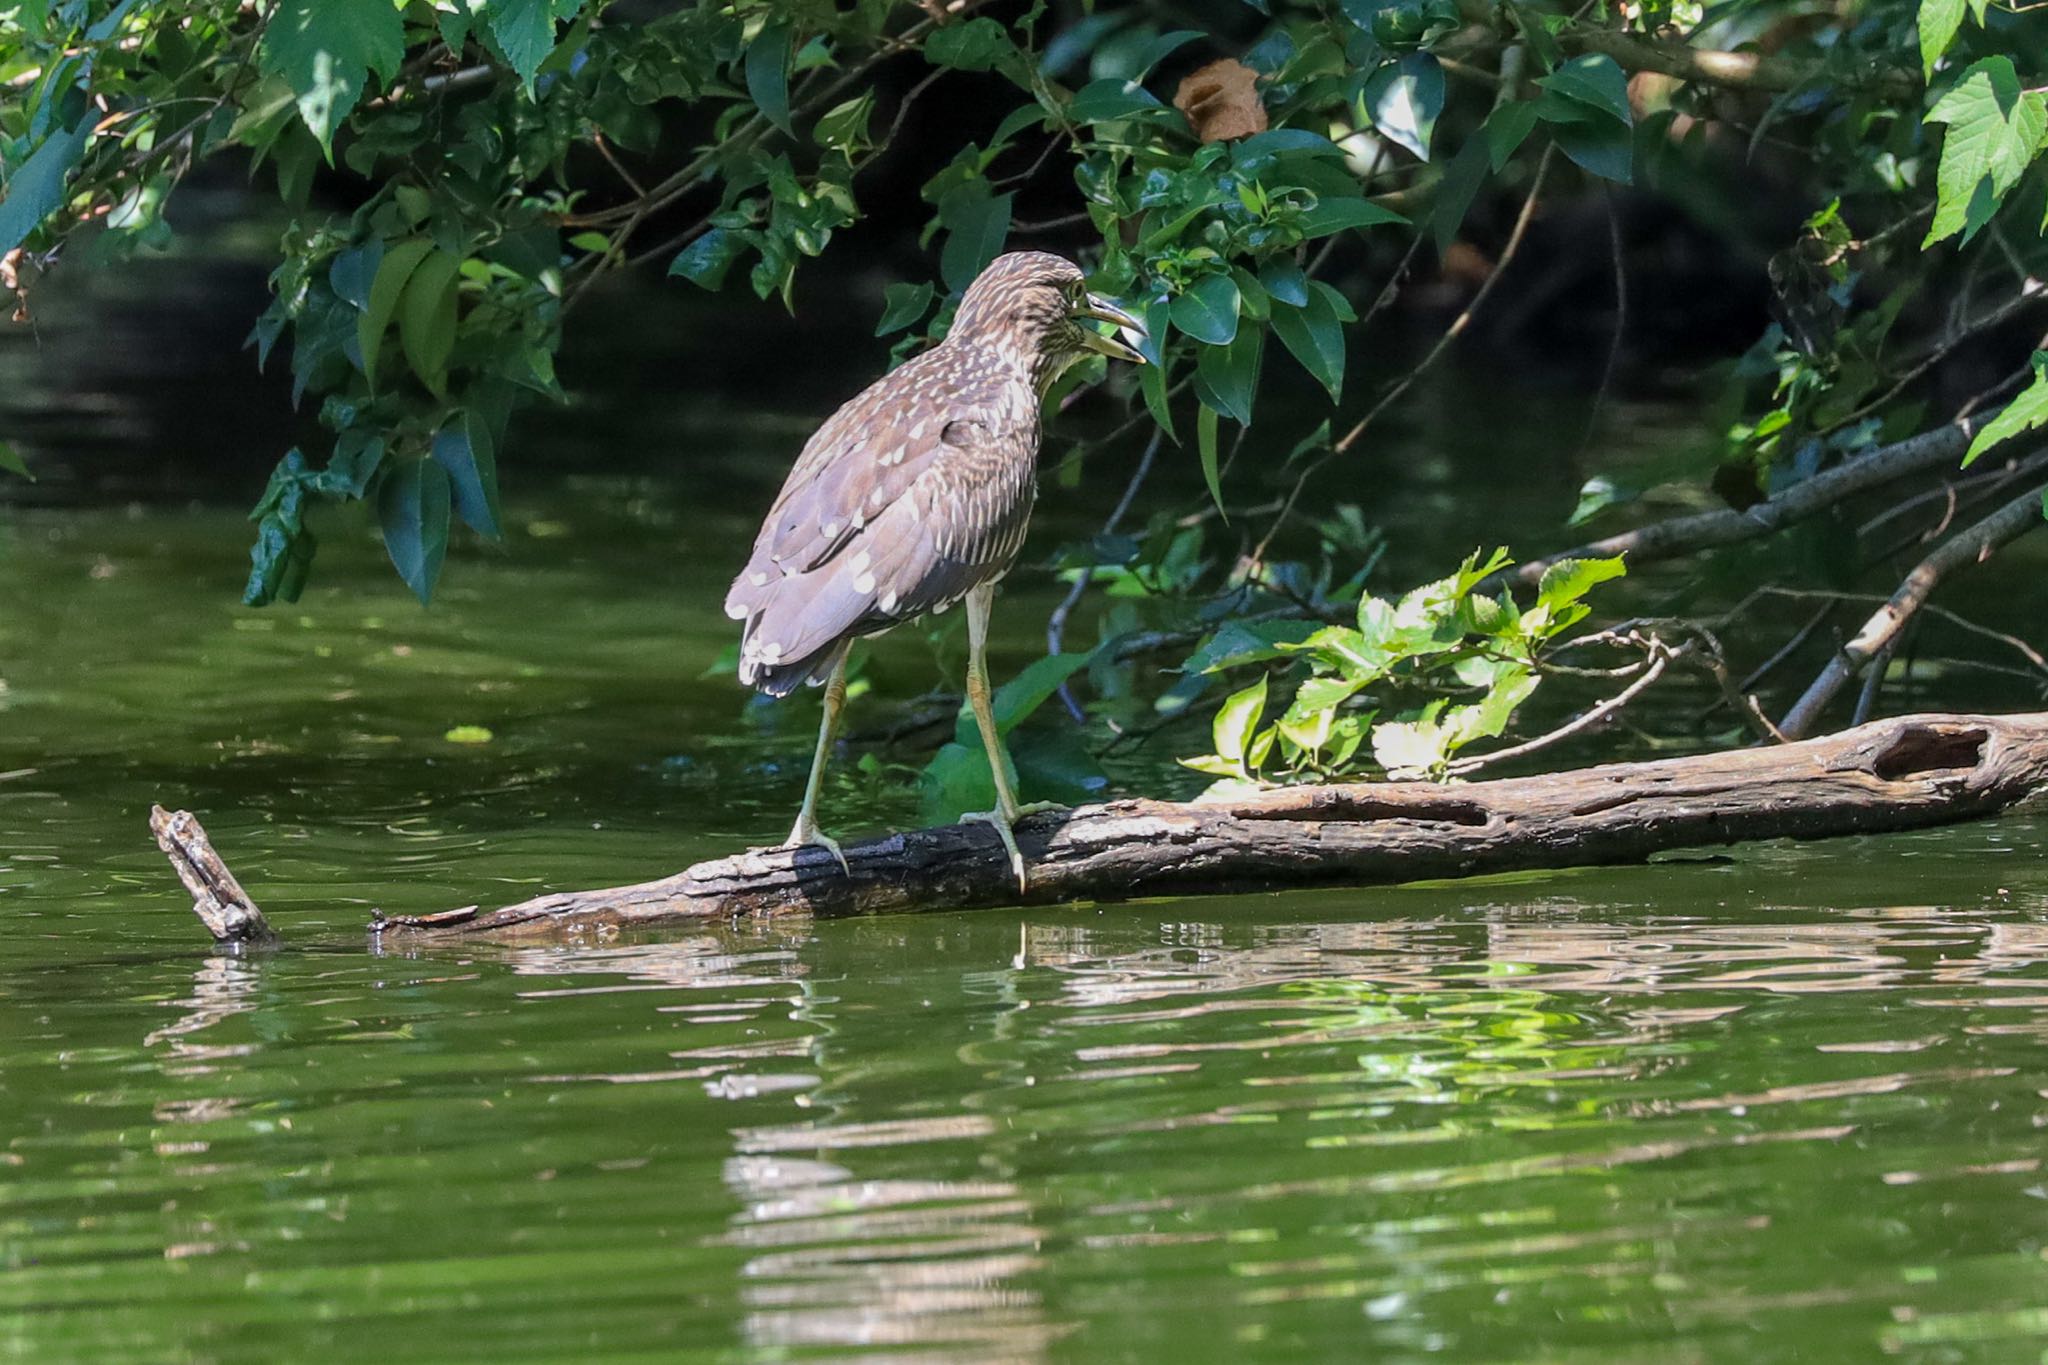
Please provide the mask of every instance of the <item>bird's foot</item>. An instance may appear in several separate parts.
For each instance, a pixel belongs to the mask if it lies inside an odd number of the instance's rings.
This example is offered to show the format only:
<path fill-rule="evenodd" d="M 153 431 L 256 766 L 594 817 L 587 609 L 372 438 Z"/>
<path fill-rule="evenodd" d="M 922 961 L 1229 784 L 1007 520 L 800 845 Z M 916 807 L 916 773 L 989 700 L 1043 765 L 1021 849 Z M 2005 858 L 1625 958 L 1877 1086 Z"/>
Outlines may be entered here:
<path fill-rule="evenodd" d="M 813 824 L 801 818 L 782 847 L 786 849 L 795 849 L 810 846 L 820 847 L 829 852 L 839 863 L 845 876 L 851 877 L 850 865 L 839 844 L 836 840 L 824 834 Z"/>
<path fill-rule="evenodd" d="M 964 813 L 959 818 L 960 824 L 985 823 L 994 828 L 1007 854 L 1020 894 L 1028 890 L 1025 863 L 1014 836 L 1012 824 L 1016 817 L 1028 812 L 1030 808 L 1021 808 L 1010 814 L 999 807 L 990 811 Z"/>

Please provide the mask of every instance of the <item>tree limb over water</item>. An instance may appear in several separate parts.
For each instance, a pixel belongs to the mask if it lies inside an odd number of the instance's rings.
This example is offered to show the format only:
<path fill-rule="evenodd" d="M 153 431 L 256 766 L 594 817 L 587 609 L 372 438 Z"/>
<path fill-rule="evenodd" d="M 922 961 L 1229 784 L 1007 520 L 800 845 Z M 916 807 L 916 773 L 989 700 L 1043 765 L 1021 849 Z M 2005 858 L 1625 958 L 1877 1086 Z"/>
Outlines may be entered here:
<path fill-rule="evenodd" d="M 1369 886 L 1520 870 L 1640 862 L 1654 853 L 1769 838 L 1811 839 L 1912 829 L 1992 815 L 2048 787 L 2048 712 L 2005 716 L 1925 715 L 1894 718 L 1795 744 L 1453 785 L 1400 782 L 1286 788 L 1209 805 L 1130 800 L 1029 817 L 1015 829 L 1029 865 L 1031 904 L 1318 885 Z M 783 914 L 851 915 L 1015 904 L 1018 898 L 1006 858 L 987 827 L 954 825 L 845 845 L 850 877 L 822 849 L 758 850 L 709 861 L 658 881 L 593 891 L 555 893 L 491 911 L 376 920 L 372 930 L 416 942 L 468 937 L 587 932 Z"/>

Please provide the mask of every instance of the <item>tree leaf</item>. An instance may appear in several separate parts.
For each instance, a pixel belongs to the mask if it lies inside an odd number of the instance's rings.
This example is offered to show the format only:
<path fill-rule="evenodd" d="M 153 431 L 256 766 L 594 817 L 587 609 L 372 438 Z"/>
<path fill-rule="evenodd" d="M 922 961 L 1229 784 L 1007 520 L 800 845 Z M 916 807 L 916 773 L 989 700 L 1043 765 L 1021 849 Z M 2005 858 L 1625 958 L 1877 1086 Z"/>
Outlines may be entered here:
<path fill-rule="evenodd" d="M 1003 249 L 1010 229 L 1014 194 L 993 195 L 987 181 L 976 179 L 950 190 L 939 204 L 939 219 L 950 232 L 941 253 L 941 275 L 950 290 L 964 290 Z"/>
<path fill-rule="evenodd" d="M 1628 100 L 1627 77 L 1612 57 L 1598 53 L 1587 53 L 1565 62 L 1549 75 L 1538 79 L 1538 84 L 1568 100 L 1611 117 L 1625 127 L 1632 125 L 1632 111 Z"/>
<path fill-rule="evenodd" d="M 97 117 L 88 113 L 73 129 L 52 131 L 7 179 L 0 203 L 0 257 L 19 247 L 41 222 L 65 204 L 67 177 L 81 160 Z"/>
<path fill-rule="evenodd" d="M 19 453 L 12 445 L 4 441 L 0 441 L 0 470 L 12 473 L 31 482 L 35 482 L 36 478 Z"/>
<path fill-rule="evenodd" d="M 485 8 L 488 15 L 490 33 L 530 97 L 538 69 L 555 47 L 555 14 L 551 0 L 492 0 Z"/>
<path fill-rule="evenodd" d="M 446 469 L 431 460 L 412 458 L 387 471 L 379 495 L 379 513 L 387 552 L 399 573 L 424 606 L 430 601 L 447 551 L 451 505 L 450 482 Z"/>
<path fill-rule="evenodd" d="M 1918 36 L 1925 78 L 1931 79 L 1935 66 L 1947 51 L 1960 28 L 1965 10 L 1965 0 L 1920 0 L 1917 18 Z"/>
<path fill-rule="evenodd" d="M 330 286 L 337 296 L 359 310 L 367 308 L 372 285 L 384 254 L 384 244 L 381 238 L 372 237 L 359 246 L 338 253 L 331 262 L 328 275 Z"/>
<path fill-rule="evenodd" d="M 424 238 L 410 238 L 387 248 L 376 272 L 368 297 L 368 303 L 357 318 L 357 338 L 365 375 L 371 386 L 375 388 L 378 357 L 384 336 L 398 307 L 405 286 L 414 270 L 434 250 L 432 242 Z"/>
<path fill-rule="evenodd" d="M 977 17 L 963 22 L 956 22 L 937 29 L 924 42 L 922 52 L 931 65 L 965 71 L 991 71 L 1018 50 L 1002 23 L 990 17 Z"/>
<path fill-rule="evenodd" d="M 1167 372 L 1163 365 L 1155 363 L 1143 366 L 1140 371 L 1141 392 L 1148 409 L 1155 422 L 1168 438 L 1178 445 L 1178 438 L 1174 427 L 1168 391 Z"/>
<path fill-rule="evenodd" d="M 2035 374 L 2033 382 L 1982 428 L 1973 439 L 1961 463 L 1966 468 L 1985 452 L 2005 440 L 2048 423 L 2048 363 L 2048 353 L 2036 352 L 2034 359 Z"/>
<path fill-rule="evenodd" d="M 789 98 L 789 82 L 793 35 L 790 26 L 784 23 L 772 23 L 763 28 L 748 47 L 743 62 L 745 83 L 749 94 L 762 114 L 776 127 L 786 134 L 793 134 Z"/>
<path fill-rule="evenodd" d="M 1263 672 L 1255 683 L 1233 694 L 1220 707 L 1212 723 L 1212 739 L 1215 753 L 1237 765 L 1241 773 L 1245 772 L 1244 763 L 1252 735 L 1263 713 L 1267 697 L 1268 678 Z"/>
<path fill-rule="evenodd" d="M 1431 137 L 1445 101 L 1445 80 L 1439 60 L 1427 52 L 1412 52 L 1375 70 L 1364 84 L 1363 99 L 1377 131 L 1425 161 L 1429 161 Z"/>
<path fill-rule="evenodd" d="M 1591 559 L 1568 559 L 1557 561 L 1546 568 L 1540 578 L 1538 588 L 1538 604 L 1555 612 L 1576 603 L 1598 584 L 1625 576 L 1626 568 L 1622 557 Z"/>
<path fill-rule="evenodd" d="M 1220 487 L 1220 475 L 1218 429 L 1218 415 L 1215 409 L 1205 404 L 1197 410 L 1197 431 L 1198 459 L 1204 479 L 1214 503 L 1227 522 L 1228 515 Z"/>
<path fill-rule="evenodd" d="M 2048 105 L 2039 91 L 2023 91 L 2011 59 L 2002 55 L 1976 61 L 1925 117 L 1925 122 L 1946 124 L 1937 178 L 1938 207 L 1922 248 L 1961 232 L 1966 243 L 1991 217 L 2003 196 L 2016 184 L 2038 151 L 2048 127 Z"/>
<path fill-rule="evenodd" d="M 1376 761 L 1387 771 L 1389 777 L 1399 780 L 1427 777 L 1441 767 L 1447 758 L 1446 733 L 1431 718 L 1410 722 L 1389 722 L 1376 726 L 1372 733 L 1372 745 Z"/>
<path fill-rule="evenodd" d="M 679 252 L 670 265 L 667 274 L 671 276 L 682 276 L 702 288 L 715 292 L 721 287 L 727 273 L 744 249 L 744 240 L 723 228 L 713 228 L 701 235 Z"/>
<path fill-rule="evenodd" d="M 1167 106 L 1135 82 L 1106 77 L 1090 83 L 1075 94 L 1065 107 L 1065 116 L 1073 123 L 1084 126 L 1164 113 Z"/>
<path fill-rule="evenodd" d="M 1304 307 L 1276 306 L 1272 320 L 1273 330 L 1290 352 L 1328 391 L 1333 402 L 1340 401 L 1345 368 L 1346 346 L 1342 327 L 1323 294 L 1312 290 Z"/>
<path fill-rule="evenodd" d="M 301 117 L 331 161 L 333 135 L 359 102 L 370 70 L 387 82 L 396 74 L 405 52 L 403 25 L 398 8 L 389 0 L 280 0 L 264 28 L 260 60 L 262 70 L 282 77 L 292 88 Z"/>
<path fill-rule="evenodd" d="M 451 254 L 437 250 L 428 255 L 410 275 L 402 297 L 399 312 L 401 347 L 413 370 L 430 391 L 440 396 L 445 390 L 447 364 L 456 338 L 459 259 Z"/>
<path fill-rule="evenodd" d="M 1244 426 L 1250 426 L 1262 361 L 1265 330 L 1258 326 L 1241 326 L 1229 346 L 1203 348 L 1198 357 L 1195 383 L 1197 394 L 1204 404 Z"/>
<path fill-rule="evenodd" d="M 1360 197 L 1332 197 L 1326 196 L 1301 214 L 1296 224 L 1306 239 L 1314 239 L 1345 230 L 1390 223 L 1399 224 L 1409 221 L 1400 214 Z"/>
<path fill-rule="evenodd" d="M 1290 257 L 1282 257 L 1273 259 L 1260 268 L 1259 280 L 1271 298 L 1281 303 L 1301 307 L 1308 303 L 1308 280 L 1301 266 Z"/>
<path fill-rule="evenodd" d="M 1632 184 L 1633 137 L 1627 126 L 1607 118 L 1592 118 L 1580 121 L 1554 123 L 1552 131 L 1558 145 L 1573 162 L 1590 173 L 1621 184 Z"/>
<path fill-rule="evenodd" d="M 475 413 L 463 412 L 436 434 L 431 449 L 432 458 L 449 476 L 453 507 L 465 524 L 493 541 L 503 541 L 494 449 L 487 425 Z"/>
<path fill-rule="evenodd" d="M 878 337 L 908 328 L 923 318 L 932 303 L 936 291 L 930 282 L 901 282 L 889 284 L 885 291 L 885 310 L 873 334 Z"/>
<path fill-rule="evenodd" d="M 1237 335 L 1241 300 L 1237 284 L 1227 273 L 1218 273 L 1204 276 L 1172 300 L 1169 314 L 1175 327 L 1195 340 L 1214 346 L 1228 345 Z"/>
<path fill-rule="evenodd" d="M 1485 180 L 1489 164 L 1487 140 L 1483 134 L 1468 138 L 1445 168 L 1429 217 L 1429 227 L 1440 252 L 1448 249 L 1455 240 L 1473 201 Z"/>
<path fill-rule="evenodd" d="M 819 118 L 813 129 L 813 138 L 819 145 L 839 151 L 850 156 L 872 145 L 869 127 L 875 100 L 871 89 L 834 106 Z"/>

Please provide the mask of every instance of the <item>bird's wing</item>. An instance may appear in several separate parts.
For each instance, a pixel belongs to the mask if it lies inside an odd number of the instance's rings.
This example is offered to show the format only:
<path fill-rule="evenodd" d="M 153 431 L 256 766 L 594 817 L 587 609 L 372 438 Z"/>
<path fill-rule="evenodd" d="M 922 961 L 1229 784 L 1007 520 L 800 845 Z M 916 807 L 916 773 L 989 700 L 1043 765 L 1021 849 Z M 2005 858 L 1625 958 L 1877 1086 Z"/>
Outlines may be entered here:
<path fill-rule="evenodd" d="M 949 606 L 977 584 L 1004 570 L 1020 548 L 1031 504 L 1034 430 L 1018 430 L 959 390 L 927 397 L 897 393 L 874 405 L 869 390 L 837 413 L 807 446 L 760 534 L 753 557 L 727 597 L 727 613 L 744 621 L 741 680 L 780 693 L 813 675 L 841 640 Z"/>

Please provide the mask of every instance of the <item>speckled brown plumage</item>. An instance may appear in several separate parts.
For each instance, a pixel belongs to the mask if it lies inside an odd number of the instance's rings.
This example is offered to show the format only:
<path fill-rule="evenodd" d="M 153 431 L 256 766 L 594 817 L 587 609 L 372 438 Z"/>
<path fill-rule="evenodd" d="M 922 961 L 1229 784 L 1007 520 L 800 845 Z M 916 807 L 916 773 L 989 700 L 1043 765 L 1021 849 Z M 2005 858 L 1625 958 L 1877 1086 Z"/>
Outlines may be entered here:
<path fill-rule="evenodd" d="M 777 696 L 825 678 L 850 641 L 953 605 L 973 589 L 1004 576 L 1021 550 L 1034 500 L 1042 394 L 1062 369 L 1090 349 L 1090 336 L 1074 319 L 1083 275 L 1071 262 L 1044 252 L 1002 255 L 969 286 L 946 340 L 909 361 L 840 408 L 807 442 L 761 528 L 749 560 L 726 597 L 726 613 L 743 622 L 740 681 Z"/>

